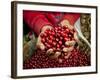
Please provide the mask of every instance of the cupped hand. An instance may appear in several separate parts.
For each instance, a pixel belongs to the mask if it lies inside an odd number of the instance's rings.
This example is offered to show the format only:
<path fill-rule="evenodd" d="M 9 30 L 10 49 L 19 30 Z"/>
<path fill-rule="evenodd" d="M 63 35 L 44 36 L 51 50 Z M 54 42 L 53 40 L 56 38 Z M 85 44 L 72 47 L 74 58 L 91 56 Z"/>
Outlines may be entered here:
<path fill-rule="evenodd" d="M 45 46 L 41 41 L 41 36 L 40 35 L 44 33 L 47 29 L 52 29 L 52 26 L 46 25 L 48 26 L 44 26 L 41 30 L 41 32 L 38 37 L 36 46 L 38 46 L 36 47 L 42 50 L 46 49 L 45 48 Z"/>
<path fill-rule="evenodd" d="M 73 25 L 72 26 L 68 20 L 63 20 L 63 22 L 62 20 L 60 24 L 62 27 L 66 27 L 70 30 L 74 30 L 73 36 L 74 38 L 74 40 L 68 41 L 65 42 L 65 45 L 70 47 L 67 47 L 63 48 L 63 52 L 65 53 L 66 57 L 66 58 L 70 58 L 69 57 L 71 54 L 71 52 L 74 48 L 76 43 L 79 42 L 78 35 Z"/>

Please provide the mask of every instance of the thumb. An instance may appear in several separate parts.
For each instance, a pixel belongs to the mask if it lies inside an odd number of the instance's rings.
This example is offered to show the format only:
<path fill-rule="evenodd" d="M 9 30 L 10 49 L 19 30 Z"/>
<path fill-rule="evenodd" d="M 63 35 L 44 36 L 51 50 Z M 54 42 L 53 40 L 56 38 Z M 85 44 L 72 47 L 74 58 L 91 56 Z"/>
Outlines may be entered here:
<path fill-rule="evenodd" d="M 37 44 L 36 44 L 38 49 L 39 48 L 42 50 L 46 49 L 45 48 L 44 44 L 41 42 L 41 40 L 40 35 L 37 40 Z"/>
<path fill-rule="evenodd" d="M 67 46 L 71 46 L 75 45 L 76 42 L 73 40 L 71 41 L 66 41 L 65 44 Z"/>
<path fill-rule="evenodd" d="M 74 36 L 75 39 L 78 43 L 79 40 L 77 31 L 76 33 L 75 31 Z"/>
<path fill-rule="evenodd" d="M 55 59 L 57 59 L 61 54 L 61 52 L 58 52 L 58 51 L 53 54 L 55 55 L 51 55 L 50 58 Z"/>
<path fill-rule="evenodd" d="M 63 48 L 63 52 L 66 52 L 64 53 L 72 51 L 74 48 L 72 45 L 71 47 L 67 47 Z"/>
<path fill-rule="evenodd" d="M 70 24 L 68 20 L 64 20 L 60 22 L 60 24 L 63 28 L 64 26 L 70 29 L 71 30 L 73 30 L 75 28 L 71 25 Z"/>

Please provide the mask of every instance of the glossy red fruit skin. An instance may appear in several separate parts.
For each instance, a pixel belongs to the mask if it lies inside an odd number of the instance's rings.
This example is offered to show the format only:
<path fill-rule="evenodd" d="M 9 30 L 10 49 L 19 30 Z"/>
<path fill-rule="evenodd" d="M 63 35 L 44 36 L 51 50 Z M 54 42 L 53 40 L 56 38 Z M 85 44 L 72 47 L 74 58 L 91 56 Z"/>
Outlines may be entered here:
<path fill-rule="evenodd" d="M 59 40 L 59 38 L 56 38 L 57 43 Z"/>
<path fill-rule="evenodd" d="M 52 45 L 53 44 L 54 47 L 56 44 L 57 43 L 53 41 Z"/>
<path fill-rule="evenodd" d="M 44 33 L 44 37 L 47 37 L 47 35 L 48 34 Z"/>
<path fill-rule="evenodd" d="M 52 40 L 48 40 L 48 43 L 51 44 L 52 44 Z"/>
<path fill-rule="evenodd" d="M 46 47 L 48 44 L 47 42 L 44 43 Z"/>
<path fill-rule="evenodd" d="M 56 48 L 55 47 L 51 48 L 54 50 L 52 51 L 56 51 Z"/>
<path fill-rule="evenodd" d="M 60 46 L 61 45 L 57 44 L 57 48 L 60 48 Z"/>
<path fill-rule="evenodd" d="M 54 30 L 58 30 L 58 28 L 56 27 L 54 27 Z"/>
<path fill-rule="evenodd" d="M 51 35 L 52 35 L 52 31 L 49 31 L 48 34 Z"/>
<path fill-rule="evenodd" d="M 63 37 L 64 32 L 60 32 L 60 33 Z"/>
<path fill-rule="evenodd" d="M 59 33 L 56 35 L 59 37 L 62 35 Z"/>
<path fill-rule="evenodd" d="M 66 41 L 70 40 L 66 37 L 63 39 Z"/>
<path fill-rule="evenodd" d="M 45 42 L 45 38 L 43 38 L 40 40 L 44 43 Z"/>
<path fill-rule="evenodd" d="M 63 29 L 65 29 L 69 26 L 63 26 Z"/>
<path fill-rule="evenodd" d="M 65 33 L 62 34 L 63 38 L 64 37 L 68 35 Z"/>
<path fill-rule="evenodd" d="M 49 35 L 49 37 L 52 41 L 53 40 L 53 36 L 51 35 Z"/>
<path fill-rule="evenodd" d="M 55 34 L 54 30 L 52 33 L 53 37 Z"/>
<path fill-rule="evenodd" d="M 70 32 L 71 31 L 67 28 L 65 29 L 66 33 Z"/>
<path fill-rule="evenodd" d="M 60 47 L 58 47 L 57 46 L 56 51 L 60 51 Z"/>
<path fill-rule="evenodd" d="M 44 34 L 40 34 L 40 37 L 44 37 Z"/>
<path fill-rule="evenodd" d="M 63 40 L 63 38 L 64 37 L 60 36 L 60 40 Z"/>
<path fill-rule="evenodd" d="M 51 45 L 49 44 L 46 46 L 49 48 L 51 48 Z"/>
<path fill-rule="evenodd" d="M 60 44 L 58 45 L 62 45 L 62 41 L 57 42 Z"/>

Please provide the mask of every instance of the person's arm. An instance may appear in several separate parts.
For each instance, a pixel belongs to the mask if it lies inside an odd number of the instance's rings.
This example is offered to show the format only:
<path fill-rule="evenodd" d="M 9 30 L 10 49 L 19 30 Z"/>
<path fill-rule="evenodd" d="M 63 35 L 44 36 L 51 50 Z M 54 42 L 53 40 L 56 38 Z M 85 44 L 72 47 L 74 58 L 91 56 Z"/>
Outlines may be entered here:
<path fill-rule="evenodd" d="M 80 18 L 80 13 L 66 13 L 63 18 L 62 21 L 66 20 L 71 24 L 69 25 L 74 25 L 76 21 Z"/>
<path fill-rule="evenodd" d="M 66 15 L 65 13 L 61 22 L 60 21 L 61 26 L 65 26 L 69 28 L 70 29 L 74 29 L 74 24 L 78 21 L 80 17 L 80 13 L 66 13 Z M 78 41 L 77 32 L 76 33 L 75 31 L 74 36 L 76 40 L 77 41 Z"/>
<path fill-rule="evenodd" d="M 78 13 L 68 13 L 64 14 L 63 18 L 60 23 L 61 26 L 66 26 L 70 28 L 68 29 L 73 29 L 73 27 L 76 21 L 80 18 L 80 14 Z"/>
<path fill-rule="evenodd" d="M 45 16 L 45 13 L 41 12 L 32 11 L 24 10 L 23 13 L 23 18 L 24 20 L 32 30 L 33 31 L 38 35 L 40 34 L 41 30 L 44 26 L 48 26 L 46 25 L 52 26 L 52 25 Z"/>
<path fill-rule="evenodd" d="M 64 14 L 62 21 L 61 20 L 60 24 L 62 27 L 65 26 L 70 29 L 73 30 L 74 29 L 75 31 L 74 26 L 74 25 L 80 17 L 80 14 L 78 13 L 68 13 Z M 70 55 L 70 50 L 71 52 L 74 48 L 74 45 L 77 44 L 75 43 L 79 41 L 76 30 L 73 34 L 74 34 L 74 39 L 76 40 L 73 40 L 65 42 L 65 45 L 69 45 L 71 47 L 67 48 L 64 48 L 63 51 L 65 52 L 69 52 Z M 67 58 L 68 58 L 68 57 L 67 56 Z"/>

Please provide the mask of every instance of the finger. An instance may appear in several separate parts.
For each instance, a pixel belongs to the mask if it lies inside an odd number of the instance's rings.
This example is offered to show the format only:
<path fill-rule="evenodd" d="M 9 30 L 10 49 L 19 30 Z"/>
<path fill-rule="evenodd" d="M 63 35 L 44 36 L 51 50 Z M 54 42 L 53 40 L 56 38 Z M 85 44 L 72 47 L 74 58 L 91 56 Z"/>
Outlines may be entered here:
<path fill-rule="evenodd" d="M 64 53 L 72 51 L 74 48 L 72 45 L 71 47 L 67 47 L 63 48 L 63 52 L 66 52 Z"/>
<path fill-rule="evenodd" d="M 53 54 L 53 49 L 48 49 L 46 53 L 49 55 Z"/>
<path fill-rule="evenodd" d="M 75 28 L 71 25 L 67 25 L 67 27 L 71 30 L 73 30 Z"/>
<path fill-rule="evenodd" d="M 60 56 L 61 54 L 62 53 L 57 51 L 55 54 L 55 56 L 56 58 Z"/>
<path fill-rule="evenodd" d="M 68 52 L 66 56 L 63 57 L 66 59 L 68 59 L 72 53 L 70 51 L 69 54 Z"/>
<path fill-rule="evenodd" d="M 29 44 L 28 43 L 24 45 L 23 50 L 23 55 L 24 57 L 23 58 L 25 62 L 26 58 L 30 57 L 29 56 Z"/>
<path fill-rule="evenodd" d="M 61 27 L 65 27 L 71 30 L 75 29 L 74 28 L 72 25 L 68 24 L 65 25 Z"/>
<path fill-rule="evenodd" d="M 75 28 L 71 25 L 70 24 L 68 20 L 63 20 L 63 22 L 62 20 L 60 24 L 63 28 L 64 26 L 69 28 L 71 30 Z"/>
<path fill-rule="evenodd" d="M 41 42 L 41 39 L 39 35 L 37 42 L 37 48 L 41 48 L 39 49 L 44 50 L 45 48 L 44 44 Z"/>
<path fill-rule="evenodd" d="M 54 59 L 58 58 L 61 54 L 61 52 L 58 52 L 58 51 L 53 54 L 55 55 L 51 55 L 50 58 Z"/>
<path fill-rule="evenodd" d="M 60 22 L 60 24 L 62 27 L 67 25 L 68 23 L 69 25 L 69 21 L 68 20 L 64 20 Z"/>
<path fill-rule="evenodd" d="M 71 41 L 66 41 L 65 44 L 67 46 L 74 46 L 76 42 L 73 40 Z"/>
<path fill-rule="evenodd" d="M 75 32 L 74 34 L 74 38 L 78 43 L 79 40 L 77 32 Z"/>
<path fill-rule="evenodd" d="M 41 43 L 38 45 L 41 50 L 44 50 L 45 48 L 44 44 Z"/>
<path fill-rule="evenodd" d="M 48 29 L 50 29 L 50 31 L 53 27 L 49 25 L 45 26 L 44 26 L 41 31 L 43 33 Z"/>

